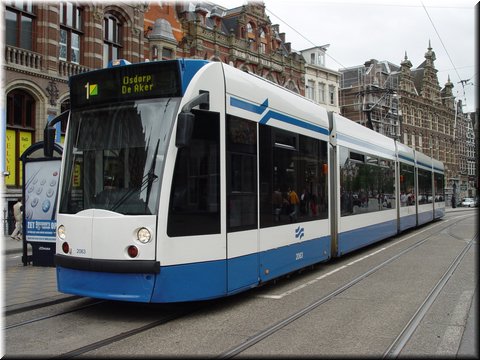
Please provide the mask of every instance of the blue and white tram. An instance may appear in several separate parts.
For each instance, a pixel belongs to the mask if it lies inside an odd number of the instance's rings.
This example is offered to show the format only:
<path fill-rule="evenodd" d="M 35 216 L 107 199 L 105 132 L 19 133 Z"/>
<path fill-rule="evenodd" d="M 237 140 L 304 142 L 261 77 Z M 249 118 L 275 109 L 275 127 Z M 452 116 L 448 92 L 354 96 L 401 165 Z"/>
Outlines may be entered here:
<path fill-rule="evenodd" d="M 434 213 L 414 196 L 405 213 L 399 203 L 400 190 L 407 180 L 414 195 L 419 194 L 417 183 L 423 183 L 422 194 L 436 196 L 443 191 L 443 164 L 337 115 L 275 84 L 222 63 L 183 59 L 111 67 L 74 76 L 70 79 L 71 105 L 63 158 L 57 212 L 57 252 L 55 259 L 59 291 L 89 297 L 141 302 L 170 302 L 212 299 L 237 293 L 303 267 L 341 255 L 396 234 L 400 230 L 443 216 L 444 203 L 439 201 Z M 429 188 L 425 174 L 431 176 Z"/>
<path fill-rule="evenodd" d="M 439 219 L 445 215 L 445 193 L 444 164 L 440 161 L 432 158 L 432 163 L 433 179 L 434 183 L 433 188 L 433 193 L 434 219 Z"/>
<path fill-rule="evenodd" d="M 397 231 L 397 213 L 395 183 L 395 165 L 396 157 L 394 140 L 384 136 L 337 114 L 332 114 L 333 118 L 331 136 L 335 149 L 336 154 L 333 160 L 332 169 L 336 177 L 333 181 L 332 192 L 336 192 L 336 201 L 335 214 L 331 219 L 336 222 L 336 241 L 332 241 L 333 255 L 338 256 L 385 238 L 395 235 Z"/>
<path fill-rule="evenodd" d="M 415 151 L 402 143 L 396 142 L 397 158 L 397 167 L 398 175 L 397 180 L 399 192 L 399 208 L 398 213 L 399 231 L 403 231 L 410 228 L 417 226 L 417 207 L 415 191 L 417 178 L 416 179 Z"/>

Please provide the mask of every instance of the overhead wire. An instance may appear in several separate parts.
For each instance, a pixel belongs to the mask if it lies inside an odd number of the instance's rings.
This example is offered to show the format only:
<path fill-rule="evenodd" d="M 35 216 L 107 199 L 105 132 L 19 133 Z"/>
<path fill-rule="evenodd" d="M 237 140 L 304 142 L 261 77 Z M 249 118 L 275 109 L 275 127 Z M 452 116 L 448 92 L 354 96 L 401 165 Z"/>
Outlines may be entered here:
<path fill-rule="evenodd" d="M 423 8 L 427 15 L 432 26 L 436 33 L 449 60 L 452 65 L 455 72 L 459 79 L 459 82 L 462 86 L 462 90 L 464 99 L 466 104 L 466 96 L 465 85 L 476 85 L 468 81 L 474 78 L 474 76 L 467 80 L 462 80 L 457 68 L 454 63 L 444 43 L 442 38 L 435 25 L 426 7 L 423 3 L 423 1 L 420 1 Z M 309 43 L 316 47 L 319 46 L 306 37 L 292 26 L 269 9 L 266 6 L 265 10 L 284 24 L 291 29 L 301 37 Z M 326 52 L 325 55 L 331 59 L 343 68 L 347 67 Z"/>
<path fill-rule="evenodd" d="M 305 40 L 313 45 L 313 46 L 318 47 L 318 45 L 313 42 L 309 39 L 307 38 L 293 27 L 286 22 L 277 15 L 273 13 L 270 9 L 266 8 L 264 9 L 291 29 Z M 325 55 L 331 59 L 343 68 L 347 68 L 337 60 L 327 53 L 325 51 Z"/>

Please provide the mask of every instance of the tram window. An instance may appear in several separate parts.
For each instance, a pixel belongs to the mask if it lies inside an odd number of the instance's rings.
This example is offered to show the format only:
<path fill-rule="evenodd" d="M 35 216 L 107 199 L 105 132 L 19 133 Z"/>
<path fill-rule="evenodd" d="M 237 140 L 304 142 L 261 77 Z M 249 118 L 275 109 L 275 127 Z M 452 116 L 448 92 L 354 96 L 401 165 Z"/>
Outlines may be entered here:
<path fill-rule="evenodd" d="M 354 152 L 351 151 L 350 154 L 350 159 L 355 161 L 362 162 L 362 163 L 365 162 L 365 156 L 362 154 L 361 154 Z"/>
<path fill-rule="evenodd" d="M 192 111 L 196 116 L 192 138 L 190 146 L 178 150 L 172 184 L 167 229 L 167 234 L 172 237 L 220 233 L 220 152 L 219 113 L 197 110 Z"/>
<path fill-rule="evenodd" d="M 228 231 L 230 232 L 257 228 L 257 137 L 256 123 L 232 116 L 227 118 L 227 207 Z"/>
<path fill-rule="evenodd" d="M 425 204 L 432 203 L 432 172 L 428 170 L 420 169 L 419 167 L 418 172 L 418 204 Z"/>
<path fill-rule="evenodd" d="M 277 129 L 274 134 L 275 140 L 275 146 L 278 147 L 287 149 L 292 150 L 297 150 L 298 139 L 298 135 L 293 133 Z"/>
<path fill-rule="evenodd" d="M 414 166 L 402 163 L 400 163 L 400 206 L 403 207 L 407 206 L 411 206 L 415 204 L 415 197 L 414 174 Z"/>
<path fill-rule="evenodd" d="M 445 201 L 444 188 L 444 174 L 436 173 L 434 173 L 434 181 L 435 189 L 434 187 L 435 195 L 435 202 L 441 202 Z"/>
<path fill-rule="evenodd" d="M 326 169 L 327 161 L 327 143 L 323 141 L 283 130 L 278 129 L 265 125 L 259 125 L 260 153 L 259 159 L 260 179 L 260 224 L 262 228 L 281 225 L 292 222 L 310 221 L 327 218 L 328 200 L 328 186 Z M 294 190 L 299 200 L 296 208 L 289 200 L 289 190 Z"/>
<path fill-rule="evenodd" d="M 347 156 L 349 150 L 344 147 L 339 147 L 340 157 L 340 202 L 341 216 L 346 216 L 379 211 L 391 209 L 394 209 L 396 205 L 395 192 L 395 179 L 394 162 L 390 160 L 379 158 L 357 153 L 350 151 L 350 157 Z M 366 163 L 360 162 L 362 158 L 367 159 Z"/>

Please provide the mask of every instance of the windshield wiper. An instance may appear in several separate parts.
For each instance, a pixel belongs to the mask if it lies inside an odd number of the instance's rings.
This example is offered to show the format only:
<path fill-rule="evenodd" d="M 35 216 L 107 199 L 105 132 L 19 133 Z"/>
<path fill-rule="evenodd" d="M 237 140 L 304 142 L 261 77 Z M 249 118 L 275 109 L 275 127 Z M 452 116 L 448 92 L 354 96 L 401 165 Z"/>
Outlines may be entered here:
<path fill-rule="evenodd" d="M 148 175 L 147 180 L 147 194 L 145 204 L 145 212 L 146 212 L 148 205 L 150 195 L 152 186 L 153 185 L 153 181 L 159 177 L 154 174 L 154 173 L 156 165 L 156 160 L 159 147 L 160 139 L 158 139 L 157 142 L 155 151 L 152 159 L 152 163 L 149 172 L 146 174 Z"/>
<path fill-rule="evenodd" d="M 146 211 L 151 190 L 152 184 L 159 177 L 153 172 L 155 171 L 156 161 L 159 145 L 160 139 L 157 142 L 155 153 L 154 153 L 151 166 L 149 170 L 142 179 L 142 182 L 139 187 L 137 187 L 130 189 L 112 206 L 111 211 L 115 211 L 117 209 L 136 192 L 141 192 L 147 188 L 147 195 L 145 205 L 145 211 Z"/>

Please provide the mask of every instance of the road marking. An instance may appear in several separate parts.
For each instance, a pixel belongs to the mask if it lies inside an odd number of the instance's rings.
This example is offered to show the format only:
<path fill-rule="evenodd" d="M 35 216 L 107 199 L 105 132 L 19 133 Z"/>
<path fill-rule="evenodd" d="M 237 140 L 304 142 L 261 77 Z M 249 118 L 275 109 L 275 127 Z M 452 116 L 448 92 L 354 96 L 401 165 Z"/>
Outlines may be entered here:
<path fill-rule="evenodd" d="M 440 225 L 465 216 L 457 216 L 450 219 L 445 220 L 441 223 L 433 224 L 424 229 L 406 237 L 364 256 L 345 265 L 339 267 L 314 279 L 300 285 L 294 288 L 277 295 L 267 295 L 269 294 L 256 295 L 256 297 L 262 298 L 279 300 L 280 299 L 317 282 L 331 275 L 352 265 L 366 259 L 383 251 L 399 244 L 428 230 L 430 230 Z"/>

